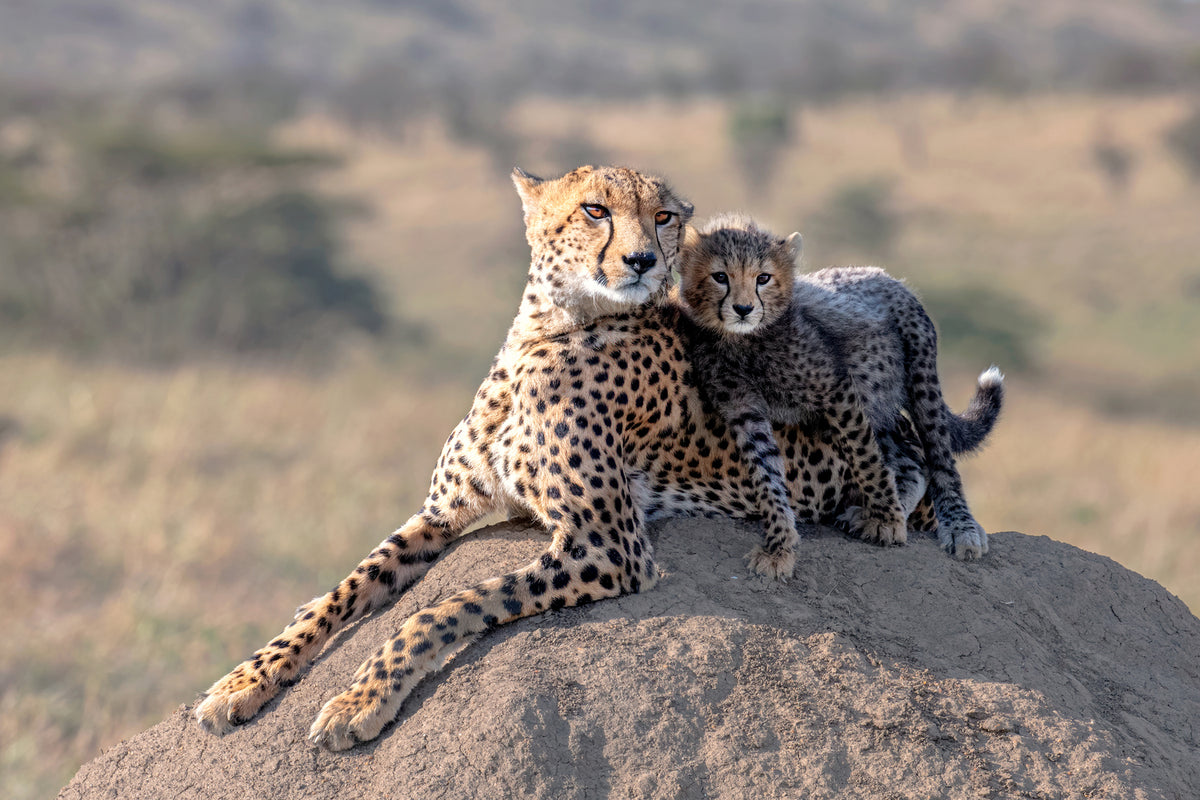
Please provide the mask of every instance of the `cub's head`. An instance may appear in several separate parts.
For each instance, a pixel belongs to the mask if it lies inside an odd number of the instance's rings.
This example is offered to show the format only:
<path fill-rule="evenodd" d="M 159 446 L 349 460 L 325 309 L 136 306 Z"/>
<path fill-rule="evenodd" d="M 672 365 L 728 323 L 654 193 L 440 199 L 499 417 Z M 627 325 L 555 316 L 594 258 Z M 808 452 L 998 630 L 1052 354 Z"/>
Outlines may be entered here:
<path fill-rule="evenodd" d="M 544 180 L 515 169 L 512 177 L 523 205 L 527 239 L 533 254 L 527 300 L 550 305 L 578 320 L 624 311 L 665 295 L 671 270 L 677 269 L 684 228 L 694 209 L 691 204 L 677 196 L 664 180 L 624 168 L 584 166 L 556 179 Z"/>
<path fill-rule="evenodd" d="M 722 215 L 712 219 L 701 229 L 688 228 L 682 253 L 680 298 L 688 315 L 702 327 L 725 334 L 746 334 L 774 321 L 782 315 L 791 300 L 797 259 L 800 251 L 801 237 L 796 233 L 780 238 L 760 228 L 750 218 L 734 215 Z"/>

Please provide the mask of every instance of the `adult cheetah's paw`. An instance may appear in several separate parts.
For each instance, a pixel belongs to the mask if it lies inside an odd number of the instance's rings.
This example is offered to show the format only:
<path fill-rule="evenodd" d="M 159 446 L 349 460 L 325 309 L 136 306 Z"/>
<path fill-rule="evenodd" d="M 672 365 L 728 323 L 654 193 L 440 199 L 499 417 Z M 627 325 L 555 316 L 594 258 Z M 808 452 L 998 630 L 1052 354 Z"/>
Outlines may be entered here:
<path fill-rule="evenodd" d="M 212 685 L 195 709 L 194 714 L 201 727 L 214 734 L 223 735 L 235 726 L 252 718 L 278 691 L 278 686 L 265 680 L 243 664 Z"/>
<path fill-rule="evenodd" d="M 892 544 L 903 545 L 907 540 L 907 524 L 903 517 L 883 519 L 869 515 L 865 508 L 853 506 L 846 509 L 838 518 L 838 522 L 842 524 L 852 533 L 865 541 L 888 545 Z"/>
<path fill-rule="evenodd" d="M 327 702 L 310 728 L 309 741 L 332 751 L 346 750 L 358 743 L 374 739 L 395 716 L 400 702 L 398 695 L 388 692 L 382 695 L 377 691 L 369 692 L 360 687 L 355 687 L 335 697 Z"/>
<path fill-rule="evenodd" d="M 746 556 L 750 569 L 757 574 L 784 582 L 793 574 L 796 560 L 794 548 L 790 547 L 781 547 L 774 553 L 768 553 L 760 544 Z"/>
<path fill-rule="evenodd" d="M 972 520 L 953 525 L 947 524 L 938 525 L 939 539 L 943 548 L 960 560 L 966 561 L 975 560 L 988 552 L 989 546 L 987 534 L 978 523 Z"/>
<path fill-rule="evenodd" d="M 311 600 L 297 607 L 294 613 L 294 620 L 298 621 L 311 611 L 315 610 L 324 598 L 324 596 L 317 596 Z"/>

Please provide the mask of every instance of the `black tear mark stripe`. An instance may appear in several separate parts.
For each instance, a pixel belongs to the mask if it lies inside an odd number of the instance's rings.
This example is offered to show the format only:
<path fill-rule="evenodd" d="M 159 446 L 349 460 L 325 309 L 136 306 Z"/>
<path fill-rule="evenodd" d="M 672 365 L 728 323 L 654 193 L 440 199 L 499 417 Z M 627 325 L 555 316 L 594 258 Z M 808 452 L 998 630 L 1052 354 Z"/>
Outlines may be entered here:
<path fill-rule="evenodd" d="M 732 287 L 732 282 L 726 285 L 726 290 L 724 295 L 718 303 L 717 314 L 717 320 L 723 321 L 724 319 L 723 310 L 725 303 L 731 293 Z"/>
<path fill-rule="evenodd" d="M 606 219 L 607 219 L 609 230 L 608 238 L 600 251 L 597 260 L 597 271 L 601 271 L 606 256 L 606 252 L 614 237 L 615 231 L 615 226 L 611 211 Z"/>
<path fill-rule="evenodd" d="M 666 227 L 655 224 L 654 228 L 655 236 L 655 240 L 659 253 L 661 253 L 665 263 L 667 260 L 667 252 L 661 242 L 660 227 Z M 677 245 L 675 251 L 676 257 L 679 252 L 678 241 L 683 237 L 681 236 L 683 225 L 681 217 L 680 221 L 676 223 L 677 231 Z"/>

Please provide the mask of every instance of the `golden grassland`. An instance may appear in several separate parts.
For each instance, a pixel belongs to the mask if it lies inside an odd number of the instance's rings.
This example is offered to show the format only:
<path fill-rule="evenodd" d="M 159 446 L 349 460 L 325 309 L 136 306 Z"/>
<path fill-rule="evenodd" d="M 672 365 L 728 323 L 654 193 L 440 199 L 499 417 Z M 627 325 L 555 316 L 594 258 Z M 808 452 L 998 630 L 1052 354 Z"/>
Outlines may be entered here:
<path fill-rule="evenodd" d="M 392 291 L 398 313 L 427 327 L 429 342 L 416 352 L 353 343 L 336 365 L 321 373 L 275 364 L 205 362 L 161 371 L 74 361 L 47 352 L 0 356 L 0 598 L 15 624 L 0 646 L 0 775 L 10 798 L 46 797 L 66 781 L 81 762 L 187 701 L 281 627 L 297 604 L 328 588 L 419 505 L 443 438 L 464 412 L 517 304 L 526 256 L 517 197 L 487 154 L 450 143 L 431 123 L 398 142 L 352 134 L 330 120 L 312 116 L 283 135 L 345 151 L 348 165 L 328 178 L 328 189 L 367 201 L 374 213 L 354 224 L 353 250 Z M 1189 419 L 1106 412 L 1105 392 L 1151 400 L 1161 382 L 1200 375 L 1195 285 L 1200 278 L 1200 188 L 1188 185 L 1161 146 L 1161 130 L 1184 112 L 1184 100 L 1056 97 L 1010 101 L 933 97 L 805 110 L 769 193 L 749 191 L 739 180 L 725 135 L 727 112 L 719 105 L 566 106 L 538 101 L 512 111 L 529 169 L 550 171 L 549 144 L 575 135 L 608 159 L 669 174 L 702 215 L 731 208 L 746 208 L 783 231 L 806 226 L 831 191 L 848 180 L 880 174 L 892 178 L 905 227 L 887 265 L 919 289 L 980 283 L 1010 292 L 1046 315 L 1051 328 L 1036 344 L 1037 369 L 1009 375 L 1008 408 L 986 450 L 963 465 L 969 499 L 985 528 L 1048 535 L 1103 554 L 1162 583 L 1195 609 L 1200 608 L 1200 502 L 1193 486 L 1200 467 L 1200 410 Z M 1134 179 L 1126 197 L 1113 197 L 1092 164 L 1089 146 L 1102 123 L 1137 155 Z M 943 375 L 952 403 L 963 404 L 981 364 L 947 360 Z M 806 237 L 809 266 L 857 257 Z M 923 143 L 924 158 L 904 154 L 914 135 Z"/>

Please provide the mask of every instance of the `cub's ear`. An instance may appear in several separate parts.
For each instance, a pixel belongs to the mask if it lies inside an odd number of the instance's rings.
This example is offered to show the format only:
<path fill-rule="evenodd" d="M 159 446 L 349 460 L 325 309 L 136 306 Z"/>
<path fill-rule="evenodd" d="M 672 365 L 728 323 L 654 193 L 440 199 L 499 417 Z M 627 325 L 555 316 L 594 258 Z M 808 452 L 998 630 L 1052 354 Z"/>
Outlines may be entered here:
<path fill-rule="evenodd" d="M 539 190 L 545 180 L 528 173 L 517 166 L 512 172 L 511 177 L 522 202 L 524 215 L 527 221 L 539 194 Z"/>
<path fill-rule="evenodd" d="M 793 262 L 798 264 L 802 249 L 802 239 L 801 234 L 797 232 L 792 232 L 784 241 L 787 250 Z"/>
<path fill-rule="evenodd" d="M 689 224 L 685 224 L 682 244 L 682 248 L 685 253 L 698 253 L 703 243 L 703 237 L 696 228 Z"/>

